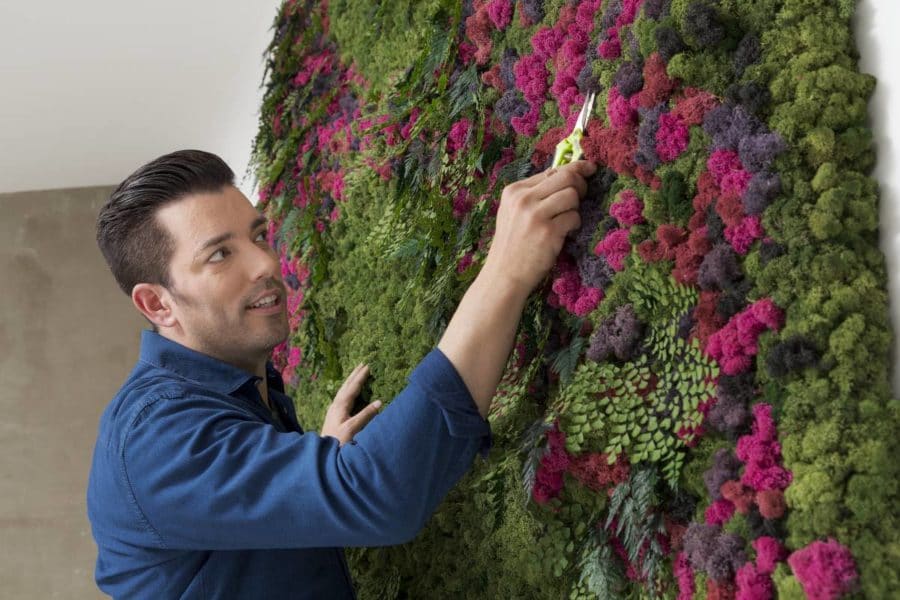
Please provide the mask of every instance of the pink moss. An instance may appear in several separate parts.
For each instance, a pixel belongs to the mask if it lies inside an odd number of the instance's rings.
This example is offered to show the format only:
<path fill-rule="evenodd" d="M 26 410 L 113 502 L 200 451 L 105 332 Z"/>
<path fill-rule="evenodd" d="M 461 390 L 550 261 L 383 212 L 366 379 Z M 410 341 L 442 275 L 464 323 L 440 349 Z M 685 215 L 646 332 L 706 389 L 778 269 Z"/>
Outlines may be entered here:
<path fill-rule="evenodd" d="M 737 592 L 735 596 L 736 600 L 772 600 L 774 592 L 774 588 L 772 580 L 769 574 L 761 573 L 753 563 L 746 563 L 737 570 L 736 579 Z"/>
<path fill-rule="evenodd" d="M 466 118 L 462 118 L 454 123 L 451 127 L 448 135 L 447 144 L 447 150 L 451 157 L 455 155 L 459 149 L 464 147 L 468 139 L 471 128 L 471 122 Z"/>
<path fill-rule="evenodd" d="M 752 545 L 756 553 L 756 565 L 759 572 L 767 574 L 773 573 L 778 563 L 784 561 L 787 556 L 787 552 L 783 545 L 775 538 L 768 536 L 761 536 L 753 541 Z"/>
<path fill-rule="evenodd" d="M 826 541 L 815 541 L 803 548 L 794 552 L 787 561 L 807 596 L 811 600 L 834 600 L 854 589 L 859 578 L 853 558 L 849 550 L 834 539 L 830 538 Z"/>
<path fill-rule="evenodd" d="M 792 482 L 792 473 L 781 466 L 781 447 L 778 441 L 774 421 L 771 415 L 772 407 L 767 404 L 761 403 L 754 406 L 752 410 L 754 418 L 751 434 L 741 436 L 737 441 L 736 456 L 745 463 L 745 469 L 740 482 L 756 491 L 777 489 L 784 490 Z"/>
<path fill-rule="evenodd" d="M 694 574 L 686 555 L 684 552 L 679 552 L 676 557 L 673 567 L 673 572 L 677 580 L 679 593 L 676 600 L 692 600 L 695 592 L 695 583 Z"/>
<path fill-rule="evenodd" d="M 741 255 L 746 255 L 755 241 L 763 237 L 765 233 L 762 226 L 760 218 L 756 215 L 752 215 L 744 218 L 737 226 L 729 226 L 725 228 L 724 235 L 726 239 L 737 253 Z"/>
<path fill-rule="evenodd" d="M 712 503 L 705 511 L 705 521 L 707 525 L 721 525 L 729 521 L 735 512 L 735 507 L 733 503 L 723 498 Z"/>
<path fill-rule="evenodd" d="M 487 11 L 491 21 L 497 29 L 502 30 L 506 28 L 510 23 L 512 19 L 513 9 L 513 5 L 511 0 L 491 0 L 487 5 Z"/>
<path fill-rule="evenodd" d="M 628 100 L 622 95 L 618 88 L 614 86 L 609 91 L 607 99 L 607 113 L 612 127 L 617 128 L 630 127 L 635 125 L 638 121 L 638 96 L 634 95 Z"/>
<path fill-rule="evenodd" d="M 624 190 L 619 196 L 619 200 L 610 206 L 610 214 L 619 222 L 622 227 L 628 228 L 634 225 L 646 222 L 643 216 L 644 205 L 633 190 Z"/>
<path fill-rule="evenodd" d="M 580 317 L 586 316 L 598 306 L 604 295 L 601 289 L 588 287 L 583 285 L 577 268 L 570 262 L 561 258 L 558 264 L 560 274 L 552 283 L 550 300 L 551 305 L 561 307 Z"/>
<path fill-rule="evenodd" d="M 603 240 L 598 243 L 594 249 L 594 253 L 599 256 L 604 256 L 612 269 L 617 272 L 624 270 L 624 262 L 631 250 L 631 245 L 629 239 L 629 232 L 625 229 L 612 229 Z"/>
<path fill-rule="evenodd" d="M 723 328 L 710 336 L 705 349 L 706 353 L 720 364 L 724 373 L 728 375 L 737 375 L 749 369 L 752 363 L 752 359 L 758 352 L 757 339 L 766 329 L 778 331 L 783 325 L 784 319 L 783 312 L 769 299 L 761 299 L 731 318 Z"/>
<path fill-rule="evenodd" d="M 674 160 L 684 152 L 688 145 L 689 137 L 689 131 L 687 126 L 683 123 L 679 117 L 670 113 L 663 113 L 659 119 L 659 127 L 656 134 L 656 152 L 660 159 L 665 162 L 669 162 Z"/>

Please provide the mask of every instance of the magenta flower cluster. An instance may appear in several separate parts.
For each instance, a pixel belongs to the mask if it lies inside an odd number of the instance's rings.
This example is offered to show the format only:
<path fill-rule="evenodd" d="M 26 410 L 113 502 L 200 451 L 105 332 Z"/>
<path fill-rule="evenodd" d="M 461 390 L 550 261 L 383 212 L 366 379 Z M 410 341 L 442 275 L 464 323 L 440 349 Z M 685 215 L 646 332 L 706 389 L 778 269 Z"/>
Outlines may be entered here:
<path fill-rule="evenodd" d="M 855 563 L 849 549 L 830 537 L 827 541 L 815 541 L 802 549 L 796 551 L 788 558 L 788 562 L 809 600 L 835 600 L 854 589 L 858 579 Z"/>
<path fill-rule="evenodd" d="M 771 299 L 765 298 L 754 303 L 730 319 L 723 328 L 710 336 L 705 349 L 706 353 L 718 362 L 725 374 L 736 375 L 751 368 L 753 358 L 758 352 L 757 342 L 760 335 L 767 330 L 779 331 L 785 322 L 783 311 L 775 305 Z"/>

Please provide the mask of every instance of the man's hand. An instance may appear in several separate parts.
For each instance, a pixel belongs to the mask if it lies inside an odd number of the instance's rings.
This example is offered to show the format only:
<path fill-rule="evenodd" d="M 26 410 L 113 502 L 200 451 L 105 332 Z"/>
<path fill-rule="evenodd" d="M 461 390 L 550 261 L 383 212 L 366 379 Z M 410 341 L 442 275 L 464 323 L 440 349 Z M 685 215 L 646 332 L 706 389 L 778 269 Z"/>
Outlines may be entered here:
<path fill-rule="evenodd" d="M 581 224 L 578 210 L 580 199 L 585 194 L 587 187 L 585 179 L 596 171 L 596 164 L 586 161 L 578 161 L 539 173 L 531 177 L 511 184 L 504 188 L 497 217 L 496 229 L 483 270 L 512 284 L 515 289 L 526 296 L 540 283 L 554 265 L 568 233 L 579 228 Z"/>
<path fill-rule="evenodd" d="M 488 416 L 491 401 L 503 372 L 514 340 L 516 329 L 528 296 L 554 266 L 568 233 L 580 227 L 579 203 L 588 188 L 585 179 L 596 172 L 596 165 L 586 161 L 577 161 L 509 185 L 502 192 L 495 233 L 484 266 L 464 296 L 438 344 L 439 348 L 454 366 L 468 387 L 482 417 Z"/>
<path fill-rule="evenodd" d="M 328 409 L 323 423 L 321 435 L 334 437 L 338 439 L 341 445 L 351 440 L 378 412 L 382 402 L 376 400 L 361 410 L 358 414 L 351 416 L 354 401 L 360 392 L 369 372 L 368 365 L 358 365 L 342 385 Z"/>

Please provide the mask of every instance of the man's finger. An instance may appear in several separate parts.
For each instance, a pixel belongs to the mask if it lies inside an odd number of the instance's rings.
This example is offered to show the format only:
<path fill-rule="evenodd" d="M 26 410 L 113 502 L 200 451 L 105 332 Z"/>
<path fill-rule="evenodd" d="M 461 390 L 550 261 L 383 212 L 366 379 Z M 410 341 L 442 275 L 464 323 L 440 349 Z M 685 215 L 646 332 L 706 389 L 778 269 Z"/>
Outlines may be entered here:
<path fill-rule="evenodd" d="M 527 178 L 511 183 L 509 187 L 529 188 L 534 186 L 543 181 L 554 174 L 558 170 L 555 168 L 551 168 L 537 173 Z"/>
<path fill-rule="evenodd" d="M 344 425 L 351 431 L 352 436 L 366 426 L 377 414 L 382 405 L 381 401 L 377 400 L 364 407 L 359 413 L 345 421 Z"/>
<path fill-rule="evenodd" d="M 580 197 L 578 191 L 572 187 L 567 187 L 552 194 L 537 204 L 537 213 L 542 217 L 546 219 L 551 219 L 558 215 L 567 211 L 579 209 Z"/>
<path fill-rule="evenodd" d="M 586 192 L 587 188 L 587 184 L 580 169 L 576 168 L 573 163 L 559 168 L 556 172 L 534 186 L 528 191 L 528 195 L 538 200 L 541 200 L 548 197 L 559 190 L 569 187 L 573 187 L 579 192 L 579 196 L 583 196 Z"/>
<path fill-rule="evenodd" d="M 561 169 L 573 169 L 580 173 L 583 177 L 588 177 L 596 172 L 597 168 L 597 164 L 586 160 L 581 160 L 559 167 L 553 167 L 537 173 L 529 177 L 510 184 L 511 187 L 531 188 L 535 186 L 556 174 Z"/>
<path fill-rule="evenodd" d="M 364 365 L 361 363 L 355 367 L 343 382 L 339 391 L 344 389 L 348 384 L 349 381 L 352 380 L 357 373 Z"/>
<path fill-rule="evenodd" d="M 344 382 L 336 395 L 335 400 L 338 400 L 349 408 L 351 407 L 355 399 L 360 392 L 369 372 L 368 365 L 359 365 Z"/>
<path fill-rule="evenodd" d="M 581 226 L 581 220 L 579 212 L 572 210 L 560 214 L 553 218 L 552 222 L 557 229 L 558 234 L 562 237 L 566 235 L 570 232 L 579 229 Z"/>

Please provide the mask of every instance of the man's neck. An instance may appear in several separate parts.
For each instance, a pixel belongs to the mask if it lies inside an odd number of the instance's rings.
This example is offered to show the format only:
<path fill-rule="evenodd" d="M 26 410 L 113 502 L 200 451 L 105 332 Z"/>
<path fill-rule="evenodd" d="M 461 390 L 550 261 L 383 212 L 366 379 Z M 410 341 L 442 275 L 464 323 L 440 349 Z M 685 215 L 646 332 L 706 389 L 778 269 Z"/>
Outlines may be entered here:
<path fill-rule="evenodd" d="M 267 380 L 264 376 L 258 383 L 257 385 L 260 395 L 265 406 L 271 411 L 272 408 L 268 400 L 268 389 Z"/>

